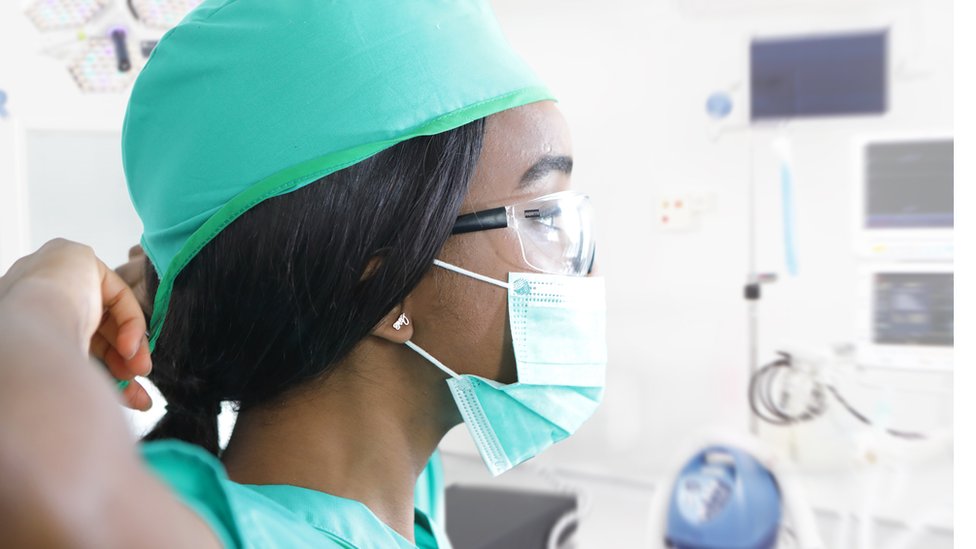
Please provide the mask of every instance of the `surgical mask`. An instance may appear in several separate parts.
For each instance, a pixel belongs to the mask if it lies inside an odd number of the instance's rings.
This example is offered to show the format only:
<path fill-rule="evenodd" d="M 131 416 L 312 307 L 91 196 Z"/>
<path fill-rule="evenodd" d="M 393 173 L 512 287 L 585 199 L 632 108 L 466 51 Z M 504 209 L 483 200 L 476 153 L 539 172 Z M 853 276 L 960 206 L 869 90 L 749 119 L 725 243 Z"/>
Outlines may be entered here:
<path fill-rule="evenodd" d="M 602 278 L 555 275 L 539 273 L 510 273 L 506 283 L 435 259 L 436 266 L 504 288 L 508 291 L 508 309 L 517 369 L 518 383 L 504 384 L 472 374 L 458 374 L 411 341 L 405 344 L 450 376 L 447 382 L 456 404 L 486 466 L 496 476 L 573 434 L 595 411 L 603 396 L 607 355 L 605 333 L 605 286 Z"/>

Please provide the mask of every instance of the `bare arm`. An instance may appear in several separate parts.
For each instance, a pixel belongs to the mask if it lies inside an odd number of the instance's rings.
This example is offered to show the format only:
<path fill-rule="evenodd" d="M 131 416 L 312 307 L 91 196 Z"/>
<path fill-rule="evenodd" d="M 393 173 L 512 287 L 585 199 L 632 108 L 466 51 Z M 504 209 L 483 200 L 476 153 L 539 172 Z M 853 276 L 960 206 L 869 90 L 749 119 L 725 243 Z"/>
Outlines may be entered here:
<path fill-rule="evenodd" d="M 143 466 L 118 406 L 120 402 L 106 373 L 88 355 L 87 348 L 100 331 L 118 356 L 108 360 L 114 376 L 130 378 L 150 366 L 144 340 L 145 323 L 136 300 L 124 283 L 95 257 L 90 248 L 61 240 L 46 244 L 40 251 L 19 261 L 0 281 L 0 531 L 9 546 L 144 547 L 220 547 L 218 539 L 209 527 Z M 130 401 L 140 388 L 127 390 Z M 120 375 L 119 369 L 130 367 L 129 375 Z M 136 357 L 122 359 L 137 347 Z"/>

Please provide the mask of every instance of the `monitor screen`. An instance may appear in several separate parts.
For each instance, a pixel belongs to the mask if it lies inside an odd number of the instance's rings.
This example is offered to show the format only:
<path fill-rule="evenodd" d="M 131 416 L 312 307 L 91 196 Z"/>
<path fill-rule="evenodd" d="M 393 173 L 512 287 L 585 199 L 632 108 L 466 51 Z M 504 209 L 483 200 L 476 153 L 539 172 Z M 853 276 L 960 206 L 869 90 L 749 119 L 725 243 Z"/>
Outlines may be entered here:
<path fill-rule="evenodd" d="M 870 229 L 907 229 L 950 228 L 954 225 L 953 213 L 954 197 L 953 186 L 954 148 L 952 139 L 925 140 L 871 143 L 865 149 L 865 226 Z"/>
<path fill-rule="evenodd" d="M 954 273 L 928 273 L 888 272 L 875 274 L 873 282 L 873 323 L 874 343 L 886 345 L 904 345 L 953 347 L 954 313 Z"/>
<path fill-rule="evenodd" d="M 887 30 L 851 34 L 754 40 L 751 44 L 751 116 L 753 120 L 822 116 L 881 114 L 887 109 Z"/>

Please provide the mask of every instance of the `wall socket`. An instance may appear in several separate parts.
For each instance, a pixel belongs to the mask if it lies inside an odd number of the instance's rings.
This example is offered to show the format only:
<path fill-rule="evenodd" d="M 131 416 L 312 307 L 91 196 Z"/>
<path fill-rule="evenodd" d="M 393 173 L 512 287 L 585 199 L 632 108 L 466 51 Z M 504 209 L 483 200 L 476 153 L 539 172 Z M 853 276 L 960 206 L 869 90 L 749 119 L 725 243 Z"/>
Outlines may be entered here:
<path fill-rule="evenodd" d="M 697 230 L 700 225 L 700 215 L 710 209 L 711 201 L 711 193 L 700 191 L 663 193 L 656 199 L 655 218 L 655 223 L 658 229 L 667 232 L 681 232 Z"/>

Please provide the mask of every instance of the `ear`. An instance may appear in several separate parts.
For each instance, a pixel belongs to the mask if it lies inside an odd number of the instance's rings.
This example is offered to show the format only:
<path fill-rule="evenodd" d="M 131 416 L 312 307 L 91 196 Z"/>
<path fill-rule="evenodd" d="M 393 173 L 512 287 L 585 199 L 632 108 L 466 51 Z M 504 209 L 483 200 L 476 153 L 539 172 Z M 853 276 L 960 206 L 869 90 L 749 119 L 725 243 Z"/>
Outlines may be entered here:
<path fill-rule="evenodd" d="M 392 309 L 374 328 L 371 333 L 372 335 L 391 342 L 401 345 L 412 338 L 413 332 L 413 321 L 409 312 L 410 308 L 406 300 Z"/>

